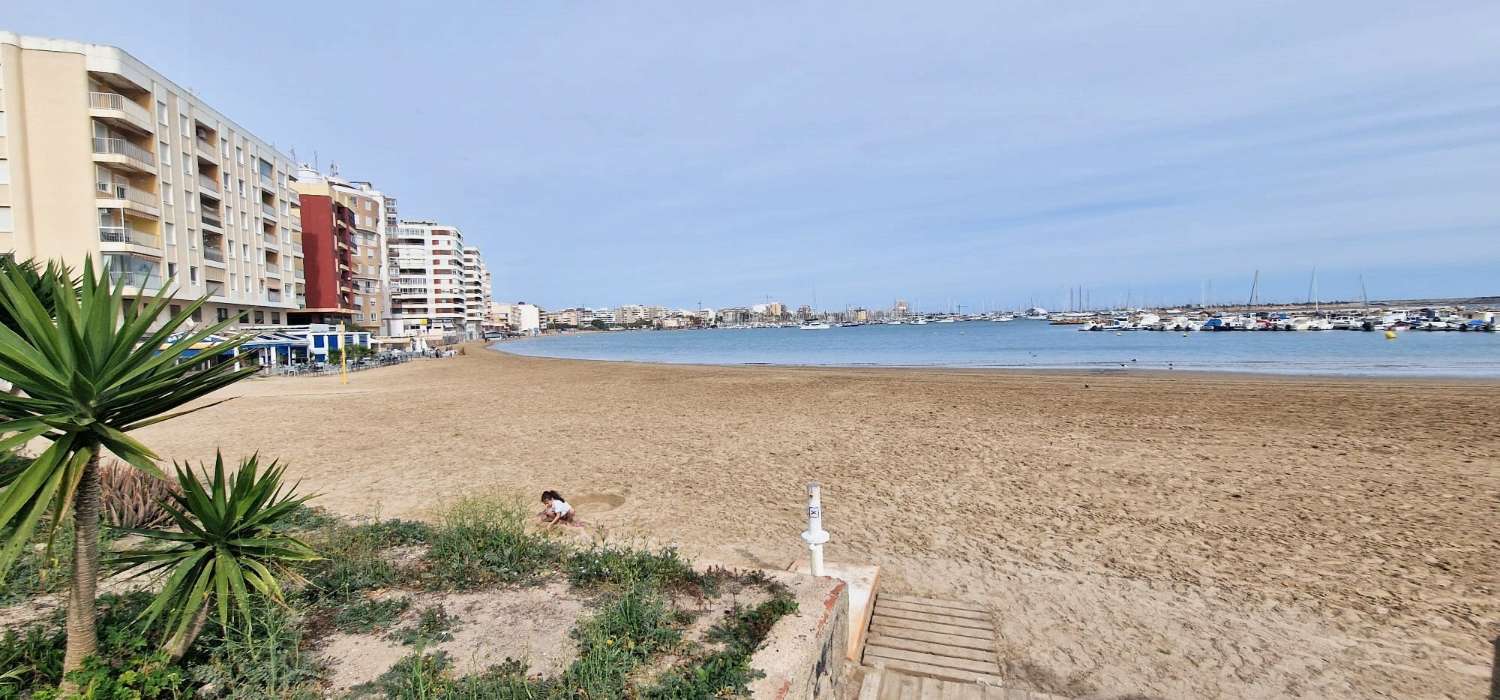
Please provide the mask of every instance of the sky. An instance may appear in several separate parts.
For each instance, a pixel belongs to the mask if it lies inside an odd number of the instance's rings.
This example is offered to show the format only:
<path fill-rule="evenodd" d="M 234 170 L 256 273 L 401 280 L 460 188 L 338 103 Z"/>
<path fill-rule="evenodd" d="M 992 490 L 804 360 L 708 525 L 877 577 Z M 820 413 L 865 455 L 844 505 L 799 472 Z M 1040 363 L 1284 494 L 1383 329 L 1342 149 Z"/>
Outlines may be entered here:
<path fill-rule="evenodd" d="M 497 299 L 552 307 L 635 303 L 717 307 L 765 302 L 884 308 L 900 297 L 926 310 L 1067 306 L 1069 288 L 1085 287 L 1092 305 L 1244 300 L 1258 270 L 1263 300 L 1305 301 L 1315 274 L 1319 298 L 1382 297 L 1500 295 L 1500 2 L 1399 0 L 1074 2 L 560 3 L 278 3 L 120 2 L 9 0 L 0 15 L 2 29 L 118 45 L 197 94 L 258 136 L 399 197 L 401 215 L 453 223 L 486 254 Z"/>

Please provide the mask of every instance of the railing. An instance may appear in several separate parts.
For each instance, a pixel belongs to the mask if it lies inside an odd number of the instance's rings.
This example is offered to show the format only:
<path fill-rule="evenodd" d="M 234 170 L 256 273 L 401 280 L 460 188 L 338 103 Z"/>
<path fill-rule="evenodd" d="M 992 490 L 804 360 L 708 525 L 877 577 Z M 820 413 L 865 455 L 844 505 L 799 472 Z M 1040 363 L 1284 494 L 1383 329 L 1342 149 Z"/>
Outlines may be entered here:
<path fill-rule="evenodd" d="M 149 110 L 117 93 L 99 92 L 90 92 L 90 108 L 121 111 L 145 124 L 151 124 L 152 120 Z"/>
<path fill-rule="evenodd" d="M 198 181 L 200 189 L 211 191 L 215 193 L 221 192 L 219 182 L 215 179 L 207 176 L 200 173 L 198 176 Z"/>
<path fill-rule="evenodd" d="M 263 244 L 270 247 L 279 248 L 281 247 L 281 243 L 277 237 L 273 234 L 263 234 Z"/>
<path fill-rule="evenodd" d="M 149 166 L 154 166 L 156 162 L 153 154 L 145 149 L 121 138 L 101 138 L 95 137 L 93 141 L 93 153 L 101 154 L 121 155 L 141 162 Z"/>
<path fill-rule="evenodd" d="M 294 272 L 295 279 L 305 279 L 305 270 L 302 268 L 297 268 Z"/>
<path fill-rule="evenodd" d="M 96 198 L 105 199 L 124 199 L 153 208 L 160 208 L 159 195 L 123 185 L 99 183 L 96 193 Z"/>
<path fill-rule="evenodd" d="M 217 162 L 219 155 L 215 144 L 206 139 L 199 137 L 196 140 L 199 153 L 206 155 L 212 160 Z"/>
<path fill-rule="evenodd" d="M 297 254 L 303 254 L 303 247 L 301 243 L 293 243 L 292 248 L 293 252 Z"/>
<path fill-rule="evenodd" d="M 264 173 L 258 173 L 260 181 L 267 186 L 273 188 L 275 187 L 272 177 Z"/>
<path fill-rule="evenodd" d="M 223 284 L 221 283 L 208 282 L 206 285 L 206 294 L 209 296 L 223 296 Z"/>
<path fill-rule="evenodd" d="M 143 289 L 160 289 L 162 282 L 161 276 L 155 272 L 147 272 L 141 271 L 135 272 L 119 271 L 111 269 L 109 273 L 110 282 L 118 284 L 123 280 L 125 285 Z"/>
<path fill-rule="evenodd" d="M 274 263 L 266 263 L 264 266 L 265 272 L 269 274 L 279 275 L 281 270 L 280 266 Z"/>
<path fill-rule="evenodd" d="M 221 220 L 218 217 L 216 213 L 211 213 L 206 209 L 199 213 L 203 224 L 217 228 L 223 228 Z"/>
<path fill-rule="evenodd" d="M 213 247 L 208 247 L 206 244 L 203 250 L 203 255 L 205 259 L 220 262 L 224 262 L 224 254 L 221 248 Z"/>
<path fill-rule="evenodd" d="M 274 206 L 261 201 L 261 208 L 264 214 L 273 218 L 274 218 L 278 215 Z"/>
<path fill-rule="evenodd" d="M 281 302 L 282 298 L 282 293 L 278 290 L 267 290 L 267 298 L 269 302 Z"/>
<path fill-rule="evenodd" d="M 101 226 L 99 229 L 101 242 L 139 245 L 154 248 L 161 248 L 161 243 L 159 235 L 127 227 Z"/>
<path fill-rule="evenodd" d="M 307 300 L 305 295 L 296 295 L 295 302 L 300 306 L 305 307 Z"/>

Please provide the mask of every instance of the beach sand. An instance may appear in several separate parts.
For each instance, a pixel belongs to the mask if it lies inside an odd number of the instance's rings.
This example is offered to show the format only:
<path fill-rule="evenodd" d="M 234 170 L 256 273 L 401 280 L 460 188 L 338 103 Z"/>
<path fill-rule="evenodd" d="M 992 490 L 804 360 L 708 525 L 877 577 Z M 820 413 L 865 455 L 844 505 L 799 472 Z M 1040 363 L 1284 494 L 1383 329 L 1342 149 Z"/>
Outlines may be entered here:
<path fill-rule="evenodd" d="M 829 559 L 879 563 L 885 590 L 984 602 L 997 612 L 1008 679 L 1046 691 L 1089 697 L 1483 697 L 1488 689 L 1493 639 L 1500 634 L 1500 385 L 1493 382 L 1301 378 L 1212 375 L 660 366 L 515 357 L 469 345 L 466 355 L 355 374 L 347 386 L 334 377 L 254 379 L 223 392 L 239 399 L 135 434 L 167 458 L 210 459 L 214 450 L 281 458 L 324 507 L 347 514 L 426 518 L 442 502 L 468 493 L 560 491 L 613 539 L 672 545 L 713 560 L 780 568 L 799 556 L 806 481 L 822 481 Z"/>

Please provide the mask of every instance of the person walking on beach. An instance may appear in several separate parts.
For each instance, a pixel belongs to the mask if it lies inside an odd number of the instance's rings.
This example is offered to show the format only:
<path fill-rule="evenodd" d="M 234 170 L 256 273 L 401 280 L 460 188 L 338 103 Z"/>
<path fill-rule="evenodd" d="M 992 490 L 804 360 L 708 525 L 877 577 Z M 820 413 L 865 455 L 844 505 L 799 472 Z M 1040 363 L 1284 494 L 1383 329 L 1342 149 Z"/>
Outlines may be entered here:
<path fill-rule="evenodd" d="M 549 527 L 560 523 L 573 524 L 576 511 L 569 505 L 560 493 L 554 490 L 545 490 L 541 496 L 541 501 L 546 506 L 539 516 Z"/>

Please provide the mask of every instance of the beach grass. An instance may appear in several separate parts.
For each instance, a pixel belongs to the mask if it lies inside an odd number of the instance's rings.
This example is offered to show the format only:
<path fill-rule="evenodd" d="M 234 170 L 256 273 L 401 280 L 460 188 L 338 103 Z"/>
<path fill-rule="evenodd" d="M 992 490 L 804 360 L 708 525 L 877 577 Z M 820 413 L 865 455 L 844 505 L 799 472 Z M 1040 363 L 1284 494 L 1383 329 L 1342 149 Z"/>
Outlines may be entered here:
<path fill-rule="evenodd" d="M 515 498 L 460 499 L 441 511 L 433 524 L 402 520 L 348 521 L 315 509 L 301 508 L 289 525 L 324 557 L 294 564 L 292 571 L 304 581 L 284 606 L 259 602 L 249 623 L 224 628 L 215 617 L 182 661 L 173 663 L 159 651 L 160 631 L 142 631 L 135 620 L 151 597 L 141 592 L 101 598 L 101 657 L 74 677 L 97 697 L 318 697 L 324 695 L 328 671 L 318 659 L 318 642 L 332 634 L 377 635 L 414 649 L 382 675 L 354 691 L 395 698 L 532 698 L 617 697 L 686 698 L 739 695 L 756 676 L 748 662 L 774 621 L 796 609 L 787 589 L 763 576 L 718 569 L 699 571 L 674 549 L 649 550 L 610 544 L 578 546 L 535 524 L 531 511 Z M 460 674 L 450 656 L 436 648 L 464 626 L 463 616 L 435 603 L 415 608 L 416 596 L 534 585 L 562 580 L 591 602 L 580 619 L 567 621 L 578 656 L 562 670 L 546 677 L 530 672 L 525 661 L 511 659 L 476 672 Z M 0 700 L 15 697 L 49 698 L 60 679 L 64 637 L 57 617 L 7 630 L 0 640 L 0 669 L 21 669 L 15 678 L 0 685 Z M 760 589 L 767 601 L 749 608 L 733 607 L 699 639 L 687 634 L 703 608 L 697 604 L 726 590 Z"/>

